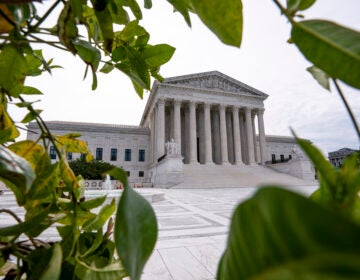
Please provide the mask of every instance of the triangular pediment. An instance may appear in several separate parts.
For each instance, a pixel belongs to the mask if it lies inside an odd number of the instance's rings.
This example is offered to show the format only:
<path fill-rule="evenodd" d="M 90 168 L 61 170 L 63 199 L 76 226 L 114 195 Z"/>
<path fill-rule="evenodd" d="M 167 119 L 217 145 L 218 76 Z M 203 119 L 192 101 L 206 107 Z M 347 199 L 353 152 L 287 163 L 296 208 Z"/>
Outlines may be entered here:
<path fill-rule="evenodd" d="M 207 72 L 167 78 L 163 82 L 163 84 L 167 84 L 188 87 L 192 88 L 207 89 L 219 90 L 227 92 L 240 93 L 245 93 L 247 94 L 266 97 L 266 94 L 239 81 L 217 71 L 210 71 L 212 72 Z"/>

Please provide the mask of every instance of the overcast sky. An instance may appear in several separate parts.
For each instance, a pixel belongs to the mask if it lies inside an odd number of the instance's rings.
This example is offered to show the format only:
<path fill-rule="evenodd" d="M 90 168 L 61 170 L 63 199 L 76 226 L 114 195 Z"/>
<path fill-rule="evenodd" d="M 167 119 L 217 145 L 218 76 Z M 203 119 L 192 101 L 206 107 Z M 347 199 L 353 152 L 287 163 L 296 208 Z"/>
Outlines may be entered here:
<path fill-rule="evenodd" d="M 244 33 L 242 45 L 240 49 L 224 45 L 192 14 L 192 29 L 188 28 L 179 13 L 173 13 L 172 8 L 165 0 L 153 0 L 153 9 L 144 13 L 144 19 L 141 24 L 151 33 L 151 44 L 167 43 L 177 48 L 171 61 L 163 67 L 160 72 L 164 77 L 168 77 L 217 70 L 240 81 L 260 90 L 269 95 L 265 103 L 265 126 L 266 134 L 279 135 L 291 135 L 289 128 L 293 128 L 299 136 L 311 140 L 325 153 L 344 147 L 359 148 L 359 142 L 346 111 L 333 86 L 331 94 L 321 88 L 305 69 L 311 65 L 294 46 L 287 43 L 290 32 L 290 26 L 271 0 L 243 0 L 244 10 Z M 49 50 L 44 53 L 49 58 L 53 57 L 55 64 L 61 64 L 65 69 L 54 69 L 52 76 L 46 74 L 41 77 L 27 81 L 28 85 L 36 86 L 45 93 L 35 107 L 44 110 L 42 115 L 45 120 L 57 120 L 138 125 L 149 94 L 145 93 L 143 101 L 137 96 L 128 78 L 119 71 L 98 75 L 98 87 L 96 91 L 91 91 L 91 75 L 83 82 L 84 67 L 80 60 L 69 54 L 64 54 L 58 51 Z M 360 31 L 360 0 L 318 0 L 311 9 L 304 13 L 307 19 L 314 18 L 329 19 Z M 356 116 L 360 121 L 360 91 L 343 85 L 343 90 L 351 105 Z M 14 119 L 20 120 L 27 112 L 16 110 Z"/>

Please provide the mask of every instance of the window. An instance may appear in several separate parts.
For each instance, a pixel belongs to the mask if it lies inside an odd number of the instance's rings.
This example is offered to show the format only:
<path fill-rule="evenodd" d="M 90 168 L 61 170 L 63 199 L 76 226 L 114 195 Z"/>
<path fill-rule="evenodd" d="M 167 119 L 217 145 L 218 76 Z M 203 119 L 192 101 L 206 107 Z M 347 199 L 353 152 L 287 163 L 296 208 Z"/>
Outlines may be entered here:
<path fill-rule="evenodd" d="M 103 158 L 103 148 L 96 148 L 96 160 L 102 160 Z"/>
<path fill-rule="evenodd" d="M 276 163 L 276 155 L 274 154 L 271 155 L 272 159 L 272 163 Z"/>
<path fill-rule="evenodd" d="M 284 155 L 282 153 L 280 156 L 281 163 L 282 162 L 286 161 L 284 159 Z"/>
<path fill-rule="evenodd" d="M 125 149 L 125 161 L 131 161 L 131 149 Z"/>
<path fill-rule="evenodd" d="M 139 177 L 144 177 L 144 171 L 139 171 Z"/>
<path fill-rule="evenodd" d="M 126 171 L 128 177 L 130 177 L 130 171 Z"/>
<path fill-rule="evenodd" d="M 143 149 L 139 149 L 138 161 L 140 162 L 144 162 L 145 160 L 145 150 Z"/>
<path fill-rule="evenodd" d="M 68 153 L 67 154 L 67 160 L 72 160 L 73 156 L 72 158 L 72 153 L 70 152 Z"/>
<path fill-rule="evenodd" d="M 81 152 L 80 158 L 81 160 L 85 160 L 86 158 L 86 154 L 82 153 Z"/>
<path fill-rule="evenodd" d="M 293 159 L 292 158 L 292 155 L 289 155 L 289 160 Z"/>
<path fill-rule="evenodd" d="M 49 150 L 50 159 L 56 159 L 56 154 L 55 147 L 54 146 L 50 146 L 50 152 Z"/>
<path fill-rule="evenodd" d="M 115 148 L 111 148 L 111 152 L 110 159 L 112 161 L 116 161 L 117 159 L 117 149 Z"/>

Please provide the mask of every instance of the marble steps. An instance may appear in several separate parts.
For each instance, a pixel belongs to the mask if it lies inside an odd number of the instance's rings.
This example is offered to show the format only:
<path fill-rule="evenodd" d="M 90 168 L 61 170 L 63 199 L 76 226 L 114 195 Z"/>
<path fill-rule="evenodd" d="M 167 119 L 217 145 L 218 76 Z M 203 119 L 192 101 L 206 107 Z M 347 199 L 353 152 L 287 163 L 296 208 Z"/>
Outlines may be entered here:
<path fill-rule="evenodd" d="M 217 167 L 198 164 L 183 165 L 184 177 L 184 182 L 172 188 L 222 188 L 252 187 L 254 186 L 274 184 L 285 186 L 296 186 L 313 185 L 314 183 L 297 178 L 286 174 L 280 173 L 269 168 L 257 165 L 253 166 L 241 166 L 225 165 L 227 166 L 215 165 Z"/>

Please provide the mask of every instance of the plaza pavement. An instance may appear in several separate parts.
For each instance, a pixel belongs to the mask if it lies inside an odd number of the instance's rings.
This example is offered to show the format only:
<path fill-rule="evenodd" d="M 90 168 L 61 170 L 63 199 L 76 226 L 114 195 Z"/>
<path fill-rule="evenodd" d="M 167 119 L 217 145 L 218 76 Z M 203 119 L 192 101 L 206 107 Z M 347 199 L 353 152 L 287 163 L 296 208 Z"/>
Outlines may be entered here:
<path fill-rule="evenodd" d="M 245 187 L 241 188 L 193 189 L 143 189 L 146 194 L 164 194 L 164 200 L 152 203 L 157 217 L 159 228 L 159 236 L 155 249 L 144 270 L 142 280 L 186 280 L 215 279 L 218 262 L 225 247 L 230 218 L 233 210 L 236 205 L 250 196 L 257 188 Z M 0 208 L 10 209 L 21 216 L 23 212 L 17 206 L 14 198 L 9 191 L 0 196 Z M 314 190 L 316 186 L 295 186 L 290 189 L 309 195 Z M 12 220 L 4 214 L 0 214 L 0 227 L 11 224 Z M 43 238 L 53 240 L 57 234 L 54 228 L 44 233 Z"/>

